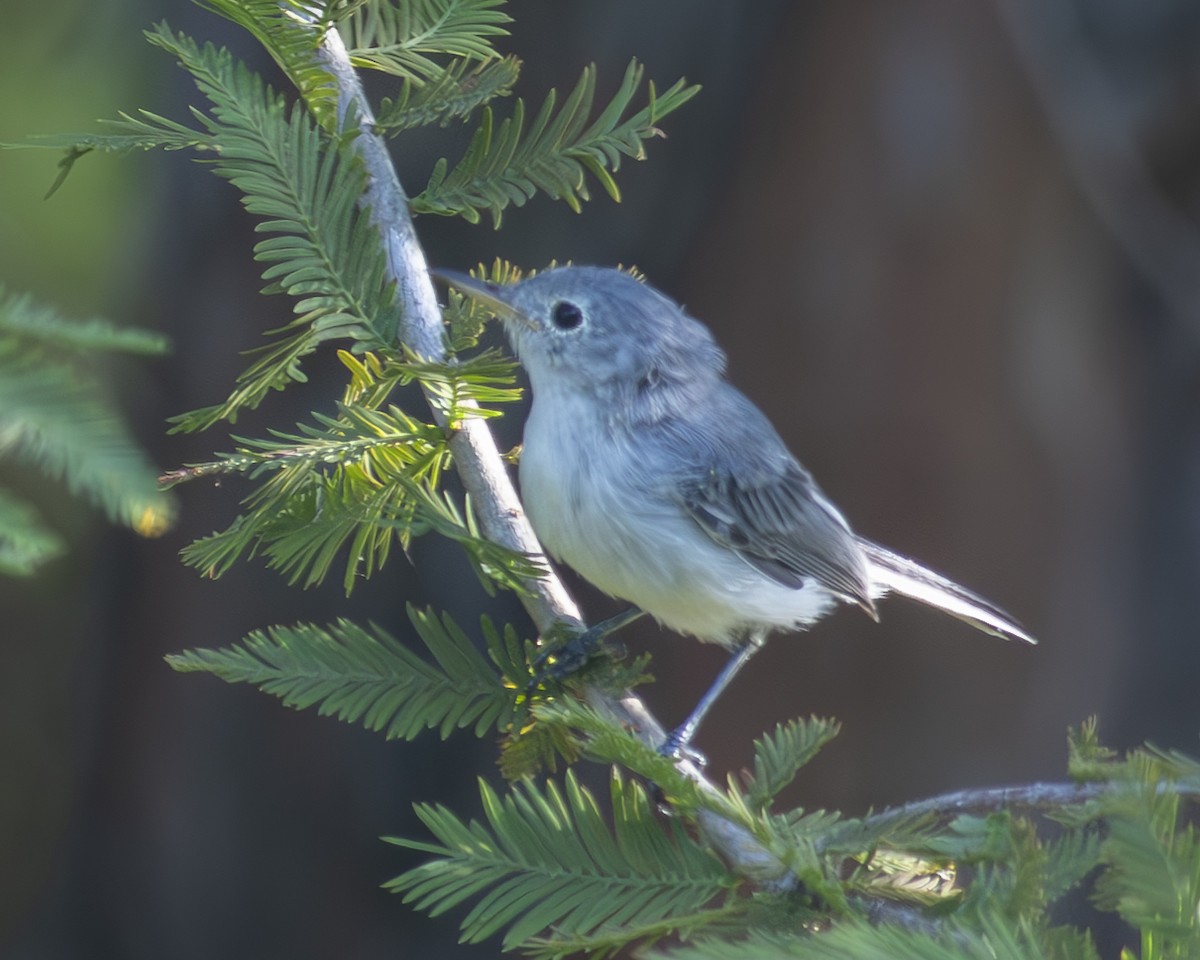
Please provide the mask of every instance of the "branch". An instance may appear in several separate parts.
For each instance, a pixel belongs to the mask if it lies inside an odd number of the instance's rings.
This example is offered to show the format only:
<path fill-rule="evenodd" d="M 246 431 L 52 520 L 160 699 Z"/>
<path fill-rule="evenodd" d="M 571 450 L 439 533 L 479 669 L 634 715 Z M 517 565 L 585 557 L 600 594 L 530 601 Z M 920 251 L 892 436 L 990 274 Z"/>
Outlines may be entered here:
<path fill-rule="evenodd" d="M 384 245 L 391 275 L 396 282 L 402 317 L 401 339 L 420 356 L 440 363 L 447 360 L 442 317 L 425 256 L 416 236 L 406 197 L 383 139 L 374 132 L 374 117 L 339 32 L 331 27 L 325 34 L 318 51 L 320 60 L 337 83 L 339 127 L 350 119 L 360 128 L 355 144 L 370 179 L 362 203 L 370 209 Z M 545 555 L 527 519 L 492 436 L 483 418 L 469 417 L 459 421 L 448 440 L 456 466 L 484 536 L 507 548 L 541 558 Z M 741 827 L 705 811 L 697 816 L 700 828 L 736 871 L 753 878 L 779 880 L 787 868 Z M 546 634 L 554 625 L 566 622 L 582 625 L 580 610 L 553 571 L 544 578 L 528 582 L 529 594 L 521 599 L 540 633 Z M 615 698 L 591 686 L 584 693 L 591 706 L 655 747 L 663 741 L 666 732 L 640 699 L 630 693 Z M 681 759 L 679 769 L 703 789 L 719 793 L 695 763 Z M 432 412 L 442 428 L 450 427 L 434 402 Z"/>
<path fill-rule="evenodd" d="M 948 818 L 967 813 L 985 813 L 1012 808 L 1039 810 L 1086 802 L 1112 790 L 1112 784 L 1107 782 L 1091 782 L 1083 784 L 1063 783 L 1037 783 L 1003 787 L 968 789 L 945 794 L 889 808 L 865 818 L 865 824 L 875 826 L 893 820 L 903 820 L 929 815 Z"/>
<path fill-rule="evenodd" d="M 401 340 L 418 355 L 433 362 L 447 362 L 442 318 L 425 255 L 418 241 L 408 207 L 408 199 L 398 179 L 384 140 L 374 132 L 374 117 L 338 30 L 329 28 L 318 51 L 323 64 L 336 80 L 339 97 L 338 110 L 339 126 L 351 116 L 361 129 L 354 143 L 368 173 L 368 188 L 363 200 L 379 230 L 401 308 Z M 480 418 L 469 417 L 460 420 L 448 439 L 455 462 L 484 535 L 507 548 L 539 557 L 544 554 L 526 518 L 488 427 Z M 549 577 L 528 583 L 530 595 L 525 604 L 540 632 L 563 620 L 583 623 L 578 609 L 558 578 Z M 449 429 L 448 421 L 435 402 L 430 405 L 438 425 Z"/>
<path fill-rule="evenodd" d="M 1047 811 L 1085 802 L 1126 789 L 1126 784 L 1119 781 L 1097 781 L 1081 783 L 1046 782 L 1000 787 L 961 790 L 889 808 L 864 819 L 864 824 L 875 828 L 892 820 L 902 821 L 928 815 L 947 819 L 966 813 L 985 813 L 1016 808 L 1034 811 Z M 1200 797 L 1200 784 L 1176 781 L 1158 784 L 1158 791 L 1172 791 L 1184 796 Z"/>

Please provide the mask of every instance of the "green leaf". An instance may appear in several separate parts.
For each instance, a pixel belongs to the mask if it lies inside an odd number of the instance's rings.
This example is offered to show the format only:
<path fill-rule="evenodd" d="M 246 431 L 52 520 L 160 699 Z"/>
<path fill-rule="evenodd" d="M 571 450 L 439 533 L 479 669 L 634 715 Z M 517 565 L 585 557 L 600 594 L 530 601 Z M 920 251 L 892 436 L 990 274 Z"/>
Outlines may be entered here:
<path fill-rule="evenodd" d="M 70 492 L 99 506 L 113 522 L 125 524 L 146 537 L 164 533 L 173 518 L 172 502 L 157 488 L 156 471 L 138 445 L 90 365 L 97 352 L 107 350 L 147 353 L 161 352 L 166 344 L 162 338 L 144 331 L 121 330 L 97 319 L 75 325 L 27 297 L 7 295 L 0 287 L 0 454 L 30 465 L 51 478 L 64 480 Z M 56 551 L 56 538 L 36 524 L 31 514 L 8 502 L 10 564 L 24 569 Z"/>
<path fill-rule="evenodd" d="M 835 924 L 828 930 L 819 929 L 808 935 L 769 930 L 753 931 L 746 937 L 720 940 L 711 939 L 665 952 L 656 952 L 646 955 L 653 960 L 827 960 L 1043 960 L 1060 960 L 1064 955 L 1048 953 L 1034 929 L 991 915 L 979 928 L 949 921 L 931 929 L 902 927 L 897 925 L 871 924 L 863 920 Z"/>
<path fill-rule="evenodd" d="M 752 802 L 765 808 L 792 781 L 800 769 L 808 763 L 822 747 L 836 737 L 841 725 L 835 720 L 813 717 L 806 721 L 797 718 L 785 724 L 777 724 L 774 733 L 755 741 L 754 775 L 747 788 L 747 792 Z"/>
<path fill-rule="evenodd" d="M 384 346 L 395 340 L 399 316 L 378 232 L 358 205 L 367 181 L 348 139 L 329 138 L 302 108 L 287 109 L 286 103 L 226 51 L 206 44 L 202 49 L 184 35 L 174 35 L 161 25 L 149 38 L 178 57 L 213 104 L 213 115 L 200 117 L 210 133 L 217 156 L 212 169 L 241 190 L 246 210 L 264 219 L 256 230 L 273 235 L 255 245 L 255 258 L 268 265 L 262 276 L 270 283 L 264 292 L 285 292 L 297 298 L 294 321 L 268 334 L 276 338 L 238 379 L 238 386 L 224 403 L 175 418 L 175 431 L 200 430 L 221 419 L 235 420 L 239 409 L 257 406 L 268 392 L 305 378 L 299 362 L 326 340 L 351 340 L 367 346 Z"/>
<path fill-rule="evenodd" d="M 356 6 L 342 22 L 347 35 L 347 46 L 354 65 L 378 70 L 417 81 L 437 79 L 445 69 L 433 58 L 448 56 L 484 61 L 497 57 L 490 38 L 509 35 L 504 26 L 512 19 L 500 9 L 504 0 L 381 0 Z"/>
<path fill-rule="evenodd" d="M 1129 796 L 1113 804 L 1106 819 L 1107 833 L 1099 854 L 1108 867 L 1095 886 L 1099 905 L 1117 911 L 1124 919 L 1165 948 L 1162 957 L 1193 956 L 1200 953 L 1200 916 L 1196 915 L 1200 897 L 1200 838 L 1194 825 L 1181 822 L 1181 802 L 1177 793 L 1150 788 L 1140 797 Z"/>
<path fill-rule="evenodd" d="M 480 210 L 488 210 L 497 228 L 508 204 L 522 205 L 539 191 L 564 201 L 576 212 L 589 197 L 586 175 L 591 174 L 616 201 L 620 196 L 611 174 L 619 169 L 622 156 L 644 159 L 643 141 L 662 134 L 654 124 L 691 98 L 699 89 L 680 80 L 659 97 L 651 83 L 648 105 L 625 118 L 627 110 L 642 81 L 643 67 L 632 60 L 617 92 L 595 120 L 588 125 L 595 88 L 595 68 L 590 65 L 556 113 L 557 95 L 552 89 L 526 132 L 524 102 L 517 99 L 512 116 L 494 128 L 492 111 L 487 107 L 463 159 L 450 171 L 448 161 L 439 161 L 425 190 L 412 200 L 412 209 L 421 214 L 460 215 L 472 222 L 480 220 Z"/>
<path fill-rule="evenodd" d="M 1098 733 L 1099 723 L 1098 718 L 1094 716 L 1084 722 L 1079 729 L 1068 728 L 1068 769 L 1072 778 L 1078 782 L 1084 782 L 1090 780 L 1103 780 L 1112 775 L 1119 761 L 1118 754 L 1100 742 Z"/>
<path fill-rule="evenodd" d="M 71 133 L 36 135 L 24 143 L 4 145 L 8 148 L 66 149 L 82 154 L 93 151 L 122 155 L 137 150 L 163 149 L 170 151 L 189 149 L 207 151 L 213 149 L 210 134 L 146 110 L 138 110 L 136 116 L 121 111 L 116 119 L 100 119 L 98 123 L 113 133 Z"/>
<path fill-rule="evenodd" d="M 539 787 L 526 781 L 502 797 L 483 781 L 480 786 L 488 824 L 466 823 L 446 807 L 417 805 L 416 812 L 437 843 L 388 838 L 399 845 L 434 854 L 437 858 L 394 879 L 387 886 L 419 909 L 436 916 L 472 898 L 480 898 L 462 922 L 463 941 L 478 942 L 504 929 L 504 949 L 527 945 L 534 936 L 552 927 L 558 936 L 619 935 L 620 931 L 659 922 L 669 931 L 673 917 L 690 917 L 730 889 L 735 882 L 713 855 L 693 842 L 676 822 L 658 820 L 643 788 L 613 773 L 611 782 L 612 828 L 607 825 L 594 797 L 568 772 L 564 792 L 551 782 Z"/>
<path fill-rule="evenodd" d="M 568 729 L 579 736 L 579 744 L 589 759 L 621 767 L 657 785 L 679 813 L 686 814 L 708 805 L 694 782 L 679 771 L 673 759 L 663 754 L 612 720 L 603 716 L 590 706 L 572 698 L 561 698 L 550 702 L 542 702 L 535 705 L 533 715 L 540 724 Z"/>
<path fill-rule="evenodd" d="M 359 576 L 369 576 L 384 565 L 396 540 L 405 547 L 425 517 L 416 515 L 418 498 L 431 512 L 442 505 L 432 489 L 444 468 L 447 455 L 442 438 L 394 408 L 386 412 L 359 410 L 341 406 L 338 418 L 319 418 L 320 426 L 295 435 L 276 433 L 276 441 L 245 440 L 237 453 L 223 455 L 218 464 L 202 465 L 196 474 L 239 471 L 253 477 L 269 472 L 268 479 L 243 501 L 245 511 L 228 529 L 197 541 L 183 551 L 184 562 L 215 578 L 224 574 L 241 557 L 265 551 L 269 566 L 307 587 L 323 581 L 341 550 L 352 541 L 343 584 L 349 593 Z"/>
<path fill-rule="evenodd" d="M 519 74 L 520 61 L 511 56 L 478 65 L 467 59 L 453 62 L 443 71 L 426 82 L 406 78 L 396 99 L 383 98 L 374 126 L 381 132 L 392 135 L 415 127 L 447 123 L 467 116 L 494 98 L 508 95 Z"/>
<path fill-rule="evenodd" d="M 522 395 L 520 388 L 514 386 L 516 365 L 515 361 L 495 350 L 488 350 L 467 359 L 458 359 L 452 362 L 433 362 L 421 359 L 411 353 L 407 355 L 404 369 L 407 376 L 420 382 L 426 389 L 426 395 L 431 405 L 442 412 L 452 429 L 465 418 L 498 416 L 500 412 L 488 408 L 488 404 L 512 403 L 518 401 Z"/>
<path fill-rule="evenodd" d="M 322 67 L 316 53 L 331 19 L 328 7 L 337 7 L 336 3 L 323 3 L 312 0 L 200 0 L 205 6 L 243 27 L 258 40 L 300 92 L 312 114 L 326 131 L 334 134 L 337 129 L 337 87 L 334 78 Z"/>
<path fill-rule="evenodd" d="M 269 566 L 306 587 L 322 582 L 344 549 L 347 555 L 343 585 L 348 594 L 360 577 L 368 577 L 380 570 L 397 544 L 406 550 L 413 537 L 432 531 L 461 543 L 487 587 L 491 582 L 520 592 L 527 581 L 544 575 L 544 568 L 532 559 L 486 540 L 479 534 L 470 513 L 439 487 L 451 454 L 442 428 L 418 421 L 393 405 L 380 409 L 396 384 L 429 378 L 451 414 L 466 415 L 458 406 L 468 397 L 498 399 L 507 391 L 493 384 L 511 375 L 508 363 L 485 357 L 454 366 L 417 363 L 365 354 L 357 358 L 344 351 L 339 355 L 352 372 L 352 381 L 334 417 L 314 413 L 314 424 L 301 424 L 293 434 L 274 431 L 272 440 L 242 439 L 240 448 L 210 463 L 192 466 L 169 476 L 172 482 L 234 472 L 265 481 L 243 501 L 244 512 L 225 530 L 197 541 L 182 551 L 185 562 L 212 577 L 222 576 L 240 558 L 264 553 Z"/>
<path fill-rule="evenodd" d="M 560 759 L 567 765 L 577 762 L 581 755 L 579 742 L 568 728 L 558 725 L 534 722 L 513 731 L 501 742 L 499 758 L 497 762 L 501 775 L 508 781 L 518 780 L 546 772 L 555 773 Z"/>
<path fill-rule="evenodd" d="M 319 714 L 362 725 L 385 736 L 410 740 L 427 730 L 436 730 L 443 739 L 456 729 L 472 727 L 476 736 L 508 729 L 516 715 L 518 693 L 476 649 L 470 639 L 445 615 L 442 620 L 409 606 L 409 618 L 434 662 L 420 658 L 375 624 L 364 629 L 342 619 L 326 628 L 310 624 L 278 626 L 249 634 L 240 644 L 218 649 L 197 649 L 166 657 L 172 668 L 181 672 L 209 672 L 231 683 L 251 683 L 297 710 L 317 706 Z"/>
<path fill-rule="evenodd" d="M 0 573 L 16 576 L 30 576 L 43 564 L 61 554 L 65 548 L 64 540 L 45 526 L 32 506 L 0 488 Z"/>
<path fill-rule="evenodd" d="M 7 294 L 0 285 L 0 337 L 9 342 L 19 340 L 20 348 L 28 358 L 36 350 L 39 357 L 61 359 L 63 351 L 69 351 L 80 359 L 86 359 L 98 352 L 119 352 L 140 355 L 158 356 L 169 352 L 169 342 L 166 337 L 152 331 L 118 326 L 99 318 L 77 321 L 64 318 L 50 307 L 38 304 L 29 295 Z"/>
<path fill-rule="evenodd" d="M 101 124 L 114 131 L 108 134 L 92 133 L 71 133 L 32 136 L 26 143 L 0 144 L 5 149 L 33 148 L 42 149 L 61 149 L 66 152 L 58 164 L 59 172 L 54 182 L 46 194 L 47 199 L 59 189 L 80 158 L 94 151 L 122 155 L 137 150 L 163 149 L 168 150 L 193 149 L 204 151 L 212 149 L 209 134 L 141 109 L 136 117 L 121 112 L 117 120 L 100 120 Z"/>
<path fill-rule="evenodd" d="M 1045 844 L 1046 860 L 1044 883 L 1044 894 L 1046 901 L 1052 903 L 1079 885 L 1097 865 L 1100 859 L 1101 835 L 1097 829 L 1076 829 L 1067 831 L 1060 837 Z"/>
<path fill-rule="evenodd" d="M 474 348 L 487 323 L 495 315 L 475 298 L 467 297 L 451 287 L 448 291 L 448 301 L 444 311 L 444 316 L 450 335 L 451 352 L 456 355 L 467 349 Z M 479 264 L 472 272 L 473 276 L 486 282 L 504 286 L 518 282 L 523 277 L 523 272 L 507 261 L 496 258 L 489 269 Z"/>

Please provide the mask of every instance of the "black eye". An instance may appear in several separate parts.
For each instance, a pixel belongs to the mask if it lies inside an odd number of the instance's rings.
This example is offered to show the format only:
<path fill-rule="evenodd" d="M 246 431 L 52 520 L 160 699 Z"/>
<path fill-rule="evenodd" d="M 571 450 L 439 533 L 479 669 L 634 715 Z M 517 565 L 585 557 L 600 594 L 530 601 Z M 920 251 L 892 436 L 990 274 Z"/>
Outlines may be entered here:
<path fill-rule="evenodd" d="M 562 330 L 569 330 L 578 327 L 583 321 L 583 314 L 581 309 L 574 304 L 567 301 L 560 301 L 553 306 L 552 313 L 552 320 L 555 326 Z"/>

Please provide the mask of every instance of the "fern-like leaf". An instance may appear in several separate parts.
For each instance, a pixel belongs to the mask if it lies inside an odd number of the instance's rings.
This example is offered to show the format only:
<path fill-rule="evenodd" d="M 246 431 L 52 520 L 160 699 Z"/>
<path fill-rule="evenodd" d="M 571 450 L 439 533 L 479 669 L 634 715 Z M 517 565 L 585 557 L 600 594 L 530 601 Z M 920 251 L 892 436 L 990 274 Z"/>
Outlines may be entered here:
<path fill-rule="evenodd" d="M 495 315 L 476 299 L 462 295 L 452 287 L 448 289 L 448 302 L 443 314 L 450 333 L 450 347 L 454 355 L 475 347 L 487 323 Z M 496 258 L 489 269 L 479 264 L 471 275 L 486 282 L 502 286 L 518 282 L 523 276 L 523 272 L 507 261 Z"/>
<path fill-rule="evenodd" d="M 161 335 L 147 330 L 119 327 L 101 318 L 90 318 L 82 321 L 68 320 L 49 307 L 35 302 L 29 295 L 9 294 L 0 285 L 0 338 L 27 359 L 64 360 L 67 353 L 79 360 L 89 359 L 99 352 L 117 352 L 147 356 L 161 356 L 169 350 L 168 340 Z"/>
<path fill-rule="evenodd" d="M 436 730 L 443 739 L 456 729 L 471 727 L 477 737 L 492 729 L 506 731 L 516 715 L 518 694 L 510 681 L 506 682 L 449 616 L 439 618 L 409 606 L 409 619 L 434 662 L 425 661 L 375 624 L 365 629 L 342 619 L 326 628 L 310 624 L 278 626 L 249 634 L 240 644 L 218 649 L 196 649 L 168 656 L 166 661 L 178 672 L 209 672 L 231 683 L 251 683 L 297 710 L 317 706 L 319 714 L 362 725 L 391 739 L 412 739 L 427 730 Z"/>
<path fill-rule="evenodd" d="M 445 68 L 433 57 L 451 56 L 479 61 L 491 60 L 497 56 L 490 38 L 508 35 L 504 25 L 512 21 L 500 8 L 505 0 L 379 0 L 358 6 L 341 21 L 348 36 L 347 46 L 354 64 L 413 80 L 422 81 L 439 78 Z"/>
<path fill-rule="evenodd" d="M 15 576 L 30 576 L 43 564 L 61 554 L 65 547 L 63 540 L 43 523 L 35 509 L 29 504 L 0 489 L 0 573 Z"/>
<path fill-rule="evenodd" d="M 603 716 L 590 706 L 571 697 L 537 704 L 532 712 L 539 724 L 564 728 L 574 733 L 586 756 L 595 761 L 621 767 L 654 784 L 661 789 L 677 811 L 685 815 L 707 805 L 695 783 L 680 772 L 672 758 L 664 755 L 629 731 Z"/>
<path fill-rule="evenodd" d="M 808 720 L 794 719 L 785 724 L 777 724 L 774 733 L 755 741 L 754 775 L 747 788 L 749 800 L 765 808 L 792 781 L 800 769 L 808 763 L 824 745 L 837 736 L 841 725 L 837 721 L 813 717 Z"/>
<path fill-rule="evenodd" d="M 1099 856 L 1108 867 L 1096 883 L 1097 900 L 1104 908 L 1114 910 L 1142 932 L 1143 940 L 1158 944 L 1156 957 L 1200 956 L 1200 920 L 1196 906 L 1200 901 L 1200 834 L 1193 823 L 1183 823 L 1182 801 L 1177 793 L 1148 784 L 1140 797 L 1128 796 L 1112 804 L 1106 821 L 1107 831 Z"/>
<path fill-rule="evenodd" d="M 163 533 L 172 519 L 172 504 L 157 488 L 155 472 L 102 388 L 98 376 L 87 368 L 96 352 L 108 349 L 139 353 L 160 353 L 166 348 L 164 339 L 144 331 L 120 330 L 98 319 L 74 324 L 27 297 L 7 295 L 0 288 L 0 453 L 32 466 L 51 477 L 65 481 L 69 490 L 102 508 L 109 518 L 149 537 Z M 8 497 L 5 510 L 8 537 L 4 545 L 9 570 L 25 573 L 58 551 L 57 538 L 38 523 L 29 509 Z"/>
<path fill-rule="evenodd" d="M 1061 837 L 1045 843 L 1046 857 L 1045 877 L 1043 881 L 1046 901 L 1051 902 L 1063 896 L 1079 884 L 1097 865 L 1100 857 L 1101 835 L 1098 829 L 1076 829 L 1066 831 Z"/>
<path fill-rule="evenodd" d="M 243 27 L 259 41 L 297 88 L 312 114 L 327 132 L 334 133 L 337 128 L 337 89 L 335 80 L 321 65 L 315 53 L 331 18 L 326 4 L 309 0 L 202 0 L 205 6 Z"/>
<path fill-rule="evenodd" d="M 137 150 L 165 149 L 169 151 L 187 149 L 212 150 L 211 136 L 205 131 L 196 129 L 146 110 L 138 110 L 135 115 L 119 111 L 117 119 L 102 119 L 97 122 L 112 133 L 67 133 L 34 135 L 27 142 L 2 145 L 8 149 L 65 149 L 77 155 L 71 161 L 91 151 L 121 155 Z"/>
<path fill-rule="evenodd" d="M 223 404 L 176 418 L 175 430 L 200 430 L 221 419 L 234 420 L 239 409 L 256 406 L 269 391 L 305 378 L 299 362 L 322 342 L 342 338 L 380 347 L 394 340 L 399 318 L 377 232 L 357 205 L 365 187 L 365 175 L 346 141 L 329 139 L 302 108 L 287 109 L 286 103 L 226 51 L 194 42 L 161 26 L 149 34 L 152 41 L 176 55 L 214 106 L 212 117 L 202 116 L 216 152 L 214 170 L 243 192 L 243 204 L 252 213 L 264 218 L 257 230 L 274 235 L 256 244 L 255 258 L 266 263 L 267 292 L 285 292 L 297 298 L 294 321 L 273 333 L 277 338 L 239 378 L 237 388 Z"/>
<path fill-rule="evenodd" d="M 334 417 L 316 414 L 314 425 L 301 425 L 296 433 L 273 432 L 273 440 L 243 439 L 241 448 L 215 462 L 191 467 L 168 478 L 174 481 L 224 473 L 268 478 L 242 502 L 246 510 L 229 528 L 193 543 L 182 552 L 185 562 L 212 577 L 222 576 L 238 559 L 263 553 L 270 567 L 307 586 L 322 582 L 345 547 L 348 557 L 342 585 L 349 594 L 359 577 L 368 577 L 383 567 L 396 543 L 406 550 L 413 537 L 432 531 L 461 543 L 484 579 L 518 591 L 544 571 L 534 560 L 480 537 L 471 515 L 439 487 L 450 457 L 443 429 L 420 421 L 384 401 L 395 384 L 427 377 L 449 413 L 456 413 L 464 397 L 508 396 L 488 378 L 510 376 L 507 362 L 494 368 L 485 361 L 438 368 L 428 364 L 386 363 L 371 353 L 357 358 L 344 351 L 339 355 L 352 372 L 352 382 Z"/>
<path fill-rule="evenodd" d="M 490 107 L 483 110 L 482 121 L 461 161 L 450 171 L 446 160 L 439 160 L 425 190 L 411 201 L 414 212 L 462 216 L 473 223 L 479 221 L 481 209 L 489 211 L 497 227 L 508 204 L 522 205 L 539 191 L 566 202 L 576 212 L 589 197 L 586 174 L 596 179 L 615 201 L 621 197 L 612 174 L 618 170 L 622 156 L 644 159 L 643 141 L 662 134 L 654 124 L 691 98 L 699 89 L 680 80 L 660 96 L 650 83 L 648 105 L 626 117 L 627 110 L 643 79 L 643 66 L 632 60 L 617 93 L 591 124 L 587 124 L 595 92 L 596 69 L 590 65 L 556 113 L 557 92 L 549 93 L 526 133 L 524 102 L 517 99 L 513 114 L 495 127 Z"/>
<path fill-rule="evenodd" d="M 708 939 L 667 951 L 647 954 L 648 960 L 1052 960 L 1090 960 L 1090 955 L 1076 952 L 1048 953 L 1036 930 L 997 915 L 991 915 L 977 928 L 949 921 L 938 926 L 935 931 L 884 924 L 875 925 L 862 920 L 835 924 L 829 929 L 802 934 L 766 930 L 752 931 L 749 936 L 732 939 Z"/>
<path fill-rule="evenodd" d="M 207 133 L 140 109 L 135 117 L 122 111 L 116 120 L 100 120 L 101 125 L 114 132 L 108 133 L 71 133 L 34 136 L 24 143 L 0 144 L 5 149 L 25 148 L 60 149 L 66 151 L 58 164 L 59 172 L 45 196 L 49 198 L 60 188 L 81 158 L 94 151 L 122 155 L 137 150 L 163 149 L 168 150 L 194 149 L 204 151 L 212 149 L 211 138 Z"/>
<path fill-rule="evenodd" d="M 462 922 L 463 940 L 476 943 L 506 928 L 504 948 L 517 947 L 549 928 L 562 936 L 588 936 L 602 931 L 610 935 L 656 922 L 670 929 L 671 918 L 692 916 L 734 886 L 734 880 L 712 854 L 692 841 L 675 821 L 659 822 L 643 788 L 613 773 L 610 787 L 614 823 L 609 829 L 594 797 L 568 772 L 563 791 L 551 782 L 540 788 L 527 781 L 502 798 L 484 782 L 480 783 L 487 824 L 467 823 L 443 806 L 417 805 L 417 814 L 438 842 L 391 839 L 399 845 L 433 854 L 437 858 L 396 878 L 387 885 L 421 910 L 438 915 L 476 896 L 482 897 Z"/>
<path fill-rule="evenodd" d="M 381 132 L 392 135 L 414 127 L 448 123 L 453 120 L 464 118 L 494 98 L 508 95 L 520 72 L 520 61 L 511 56 L 479 65 L 467 59 L 451 63 L 442 73 L 423 83 L 410 79 L 405 80 L 397 97 L 393 99 L 384 98 L 378 111 L 375 126 Z"/>

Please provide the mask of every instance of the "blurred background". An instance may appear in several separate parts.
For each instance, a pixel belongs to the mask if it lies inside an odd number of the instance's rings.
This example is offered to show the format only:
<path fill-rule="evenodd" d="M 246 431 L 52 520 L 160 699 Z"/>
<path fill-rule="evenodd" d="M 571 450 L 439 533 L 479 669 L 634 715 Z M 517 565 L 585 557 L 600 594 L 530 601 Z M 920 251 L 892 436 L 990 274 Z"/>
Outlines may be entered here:
<path fill-rule="evenodd" d="M 886 604 L 880 626 L 847 609 L 804 636 L 777 637 L 737 681 L 698 739 L 717 779 L 751 761 L 750 739 L 792 715 L 836 715 L 844 732 L 791 788 L 793 802 L 854 813 L 951 789 L 1063 777 L 1066 727 L 1096 713 L 1110 745 L 1156 744 L 1200 753 L 1200 647 L 1195 638 L 1200 575 L 1200 7 L 1189 0 L 759 1 L 753 3 L 518 0 L 508 50 L 527 61 L 519 91 L 535 102 L 595 60 L 608 92 L 635 55 L 663 88 L 682 74 L 705 90 L 664 124 L 668 137 L 621 171 L 622 204 L 599 197 L 579 216 L 543 197 L 507 213 L 503 231 L 428 217 L 417 224 L 434 263 L 460 268 L 500 255 L 530 268 L 557 260 L 633 264 L 712 327 L 729 354 L 731 376 L 766 412 L 859 531 L 948 573 L 1016 613 L 1043 641 L 1036 649 L 1004 644 L 902 600 Z M 522 623 L 512 601 L 486 601 L 454 549 L 429 541 L 345 598 L 336 584 L 301 593 L 252 561 L 213 583 L 180 566 L 176 552 L 191 540 L 227 525 L 246 487 L 191 484 L 179 489 L 180 523 L 160 541 L 139 541 L 7 467 L 3 481 L 50 505 L 75 548 L 34 580 L 0 582 L 0 957 L 481 957 L 494 948 L 458 948 L 455 918 L 419 918 L 378 886 L 414 862 L 377 836 L 421 833 L 409 806 L 419 798 L 477 812 L 475 772 L 495 778 L 493 746 L 466 735 L 401 745 L 312 714 L 296 714 L 251 689 L 171 673 L 161 656 L 190 646 L 226 644 L 263 625 L 346 616 L 406 633 L 405 601 L 445 606 L 467 627 L 482 613 Z M 225 432 L 167 438 L 164 418 L 224 398 L 246 350 L 289 315 L 286 301 L 259 297 L 252 228 L 232 189 L 184 155 L 85 158 L 57 196 L 43 202 L 57 158 L 48 152 L 0 152 L 0 280 L 78 316 L 101 315 L 168 333 L 176 349 L 162 362 L 113 366 L 113 383 L 157 463 L 166 469 L 232 446 Z M 273 77 L 246 37 L 185 0 L 53 0 L 33 6 L 7 3 L 0 140 L 91 128 L 92 120 L 141 106 L 179 118 L 198 95 L 169 59 L 139 39 L 155 19 L 231 46 Z M 658 682 L 645 695 L 666 724 L 678 722 L 721 665 L 723 654 L 645 626 L 627 632 L 628 647 L 652 650 Z M 339 382 L 334 362 L 314 360 L 311 388 L 273 397 L 236 432 L 292 426 Z M 398 144 L 401 178 L 417 189 L 439 153 L 460 151 L 467 135 L 455 129 Z M 581 586 L 578 594 L 593 619 L 618 608 Z M 500 425 L 504 447 L 519 440 L 518 420 Z"/>

